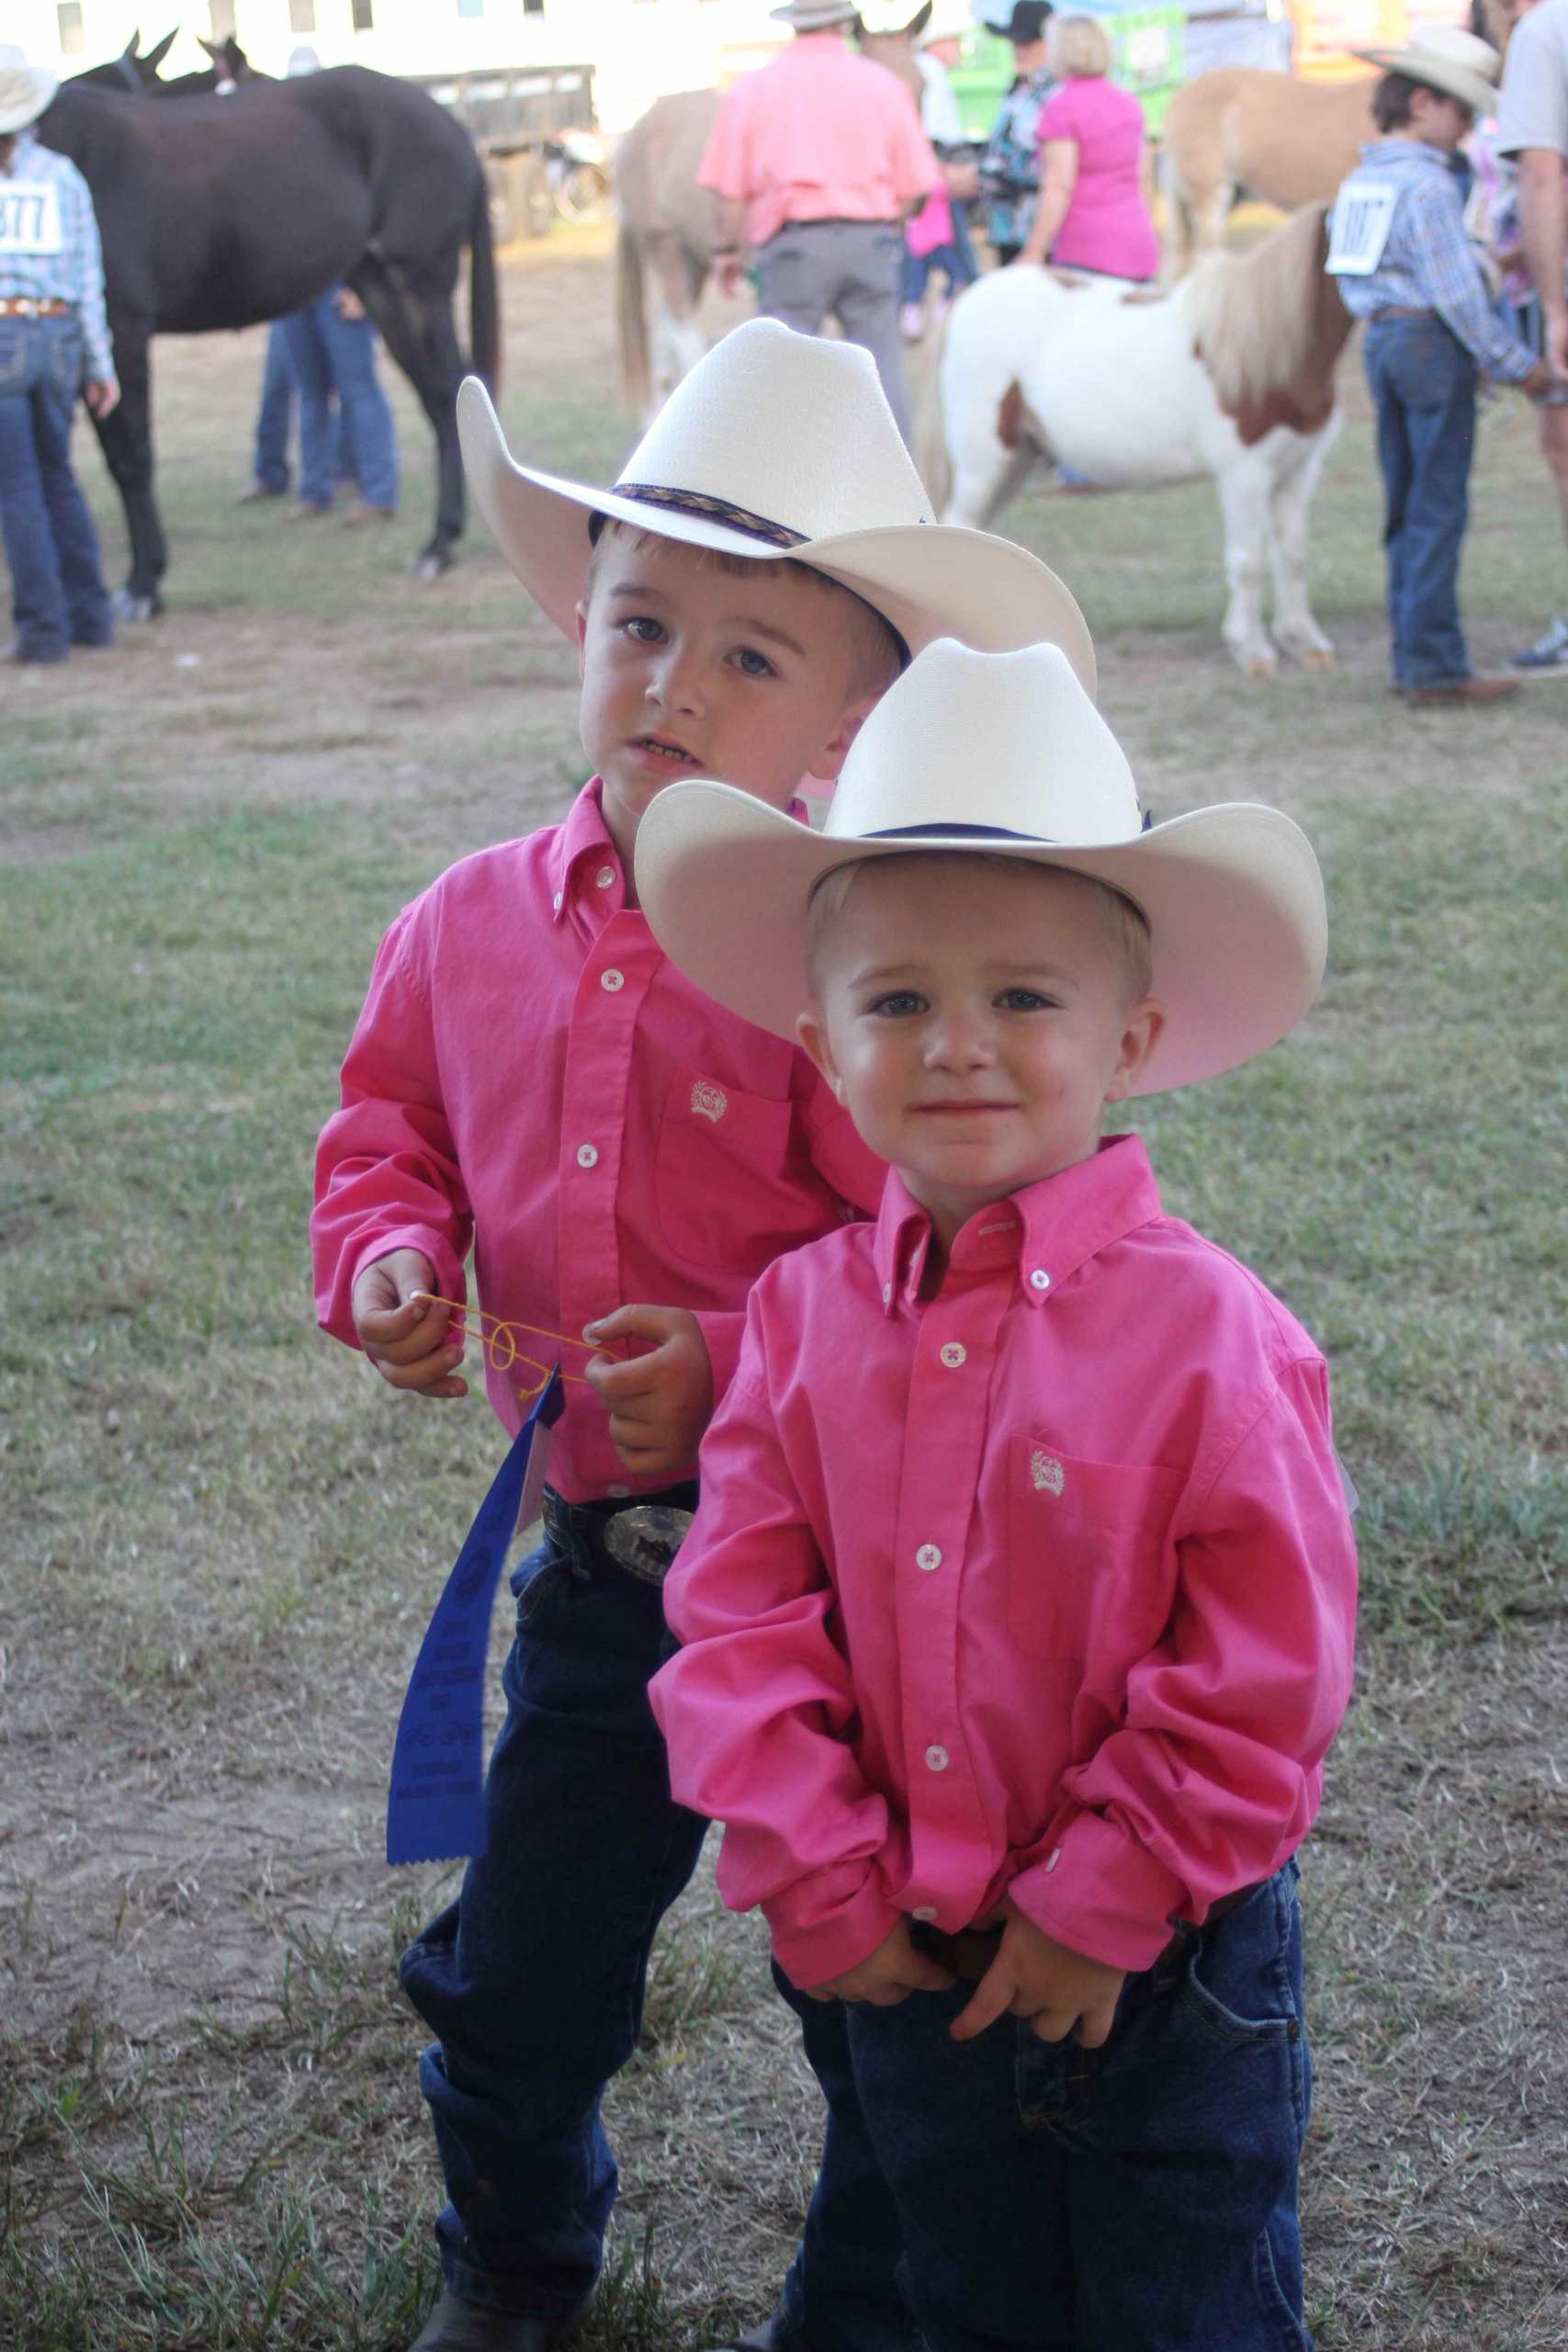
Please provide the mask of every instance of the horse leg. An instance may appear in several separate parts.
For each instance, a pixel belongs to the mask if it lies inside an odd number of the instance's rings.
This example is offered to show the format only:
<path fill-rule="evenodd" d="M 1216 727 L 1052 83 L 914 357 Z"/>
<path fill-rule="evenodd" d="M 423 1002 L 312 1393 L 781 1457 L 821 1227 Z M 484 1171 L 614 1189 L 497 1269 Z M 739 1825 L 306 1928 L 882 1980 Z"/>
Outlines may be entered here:
<path fill-rule="evenodd" d="M 1045 452 L 1039 430 L 1025 406 L 1021 389 L 1015 376 L 998 394 L 994 382 L 955 373 L 942 384 L 952 485 L 942 518 L 944 524 L 990 530 Z"/>
<path fill-rule="evenodd" d="M 677 386 L 704 356 L 707 346 L 695 315 L 707 269 L 699 264 L 676 232 L 658 232 L 646 241 L 645 251 L 654 281 L 656 307 L 652 331 L 651 407 L 643 419 L 646 425 Z"/>
<path fill-rule="evenodd" d="M 1230 595 L 1222 635 L 1239 668 L 1251 678 L 1273 677 L 1278 659 L 1261 616 L 1268 534 L 1269 470 L 1257 450 L 1247 451 L 1217 472 L 1216 482 L 1224 525 L 1224 560 Z"/>
<path fill-rule="evenodd" d="M 106 463 L 122 500 L 132 563 L 125 587 L 115 599 L 116 617 L 130 622 L 148 622 L 164 610 L 159 585 L 167 562 L 167 549 L 153 491 L 149 335 L 126 332 L 122 325 L 115 339 L 116 366 L 121 392 L 120 401 L 107 419 L 93 421 Z"/>
<path fill-rule="evenodd" d="M 1279 429 L 1290 445 L 1276 470 L 1269 502 L 1269 551 L 1274 583 L 1274 638 L 1306 669 L 1325 669 L 1334 666 L 1334 648 L 1316 623 L 1310 607 L 1307 582 L 1308 515 L 1310 503 L 1326 448 L 1333 438 L 1337 422 L 1337 414 L 1326 428 L 1308 437 Z"/>
<path fill-rule="evenodd" d="M 436 440 L 438 478 L 435 526 L 432 537 L 414 562 L 415 576 L 431 578 L 452 566 L 451 545 L 464 528 L 464 485 L 455 410 L 456 393 L 463 372 L 450 296 L 417 299 L 408 288 L 400 271 L 373 252 L 360 260 L 349 280 L 420 401 Z"/>

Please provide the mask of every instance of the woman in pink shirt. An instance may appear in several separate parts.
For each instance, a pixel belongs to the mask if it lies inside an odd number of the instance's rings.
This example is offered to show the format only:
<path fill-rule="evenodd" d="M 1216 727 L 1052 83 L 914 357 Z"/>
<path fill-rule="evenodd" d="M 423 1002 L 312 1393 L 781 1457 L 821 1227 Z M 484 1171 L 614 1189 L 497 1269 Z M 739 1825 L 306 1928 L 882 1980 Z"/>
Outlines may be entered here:
<path fill-rule="evenodd" d="M 1087 16 L 1057 18 L 1050 36 L 1050 62 L 1062 80 L 1041 113 L 1037 133 L 1042 153 L 1042 192 L 1021 260 L 1142 281 L 1156 275 L 1160 257 L 1157 238 L 1144 196 L 1145 144 L 1142 110 L 1131 96 L 1107 79 L 1111 60 L 1109 39 L 1100 26 Z"/>

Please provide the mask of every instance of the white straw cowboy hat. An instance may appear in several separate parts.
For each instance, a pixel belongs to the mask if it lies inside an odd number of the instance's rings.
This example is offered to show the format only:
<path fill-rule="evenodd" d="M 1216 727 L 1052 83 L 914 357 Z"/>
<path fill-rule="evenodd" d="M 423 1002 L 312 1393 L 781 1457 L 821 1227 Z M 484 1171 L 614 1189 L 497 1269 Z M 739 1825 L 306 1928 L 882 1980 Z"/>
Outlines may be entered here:
<path fill-rule="evenodd" d="M 785 23 L 799 31 L 822 30 L 851 20 L 859 14 L 859 0 L 786 0 L 786 4 L 769 9 L 771 18 Z"/>
<path fill-rule="evenodd" d="M 985 655 L 944 640 L 926 649 L 867 718 L 846 759 L 823 834 L 816 834 L 735 786 L 701 780 L 673 782 L 656 796 L 640 822 L 635 857 L 637 893 L 656 939 L 675 966 L 716 1001 L 763 1029 L 790 1040 L 811 995 L 805 963 L 808 893 L 820 876 L 849 862 L 911 852 L 1003 854 L 1089 876 L 1133 899 L 1150 924 L 1154 993 L 1167 1004 L 1167 1025 L 1134 1092 L 1171 1090 L 1238 1066 L 1277 1042 L 1308 1008 L 1322 978 L 1327 934 L 1321 873 L 1306 836 L 1282 813 L 1251 803 L 1213 806 L 1147 826 L 1125 756 L 1055 646 Z"/>
<path fill-rule="evenodd" d="M 1396 73 L 1460 99 L 1480 117 L 1495 110 L 1501 61 L 1496 51 L 1485 40 L 1454 27 L 1422 26 L 1412 31 L 1402 47 L 1354 48 L 1351 53 L 1386 72 Z"/>
<path fill-rule="evenodd" d="M 795 559 L 849 587 L 885 616 L 912 652 L 942 635 L 996 650 L 1045 639 L 1061 645 L 1090 694 L 1096 682 L 1092 642 L 1078 607 L 1061 580 L 1025 550 L 988 533 L 938 526 L 865 350 L 798 334 L 773 320 L 750 320 L 713 347 L 676 389 L 610 490 L 591 487 L 514 463 L 484 386 L 469 378 L 458 391 L 457 418 L 466 468 L 478 506 L 511 568 L 558 628 L 573 636 L 591 551 L 589 514 L 596 514 L 678 540 L 756 560 Z"/>
<path fill-rule="evenodd" d="M 47 68 L 30 65 L 21 47 L 0 43 L 0 136 L 6 136 L 31 125 L 51 105 L 59 85 L 59 75 Z"/>

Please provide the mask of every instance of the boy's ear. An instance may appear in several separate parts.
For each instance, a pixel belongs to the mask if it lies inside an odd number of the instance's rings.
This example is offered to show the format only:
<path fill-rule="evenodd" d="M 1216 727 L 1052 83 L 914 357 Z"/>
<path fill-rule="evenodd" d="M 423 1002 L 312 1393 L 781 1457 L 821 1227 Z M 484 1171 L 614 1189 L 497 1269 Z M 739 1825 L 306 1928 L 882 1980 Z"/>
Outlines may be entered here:
<path fill-rule="evenodd" d="M 833 1057 L 825 1023 L 818 1008 L 814 1006 L 797 1017 L 797 1036 L 803 1049 L 841 1103 L 844 1098 L 843 1084 Z"/>
<path fill-rule="evenodd" d="M 1103 1099 L 1108 1104 L 1126 1099 L 1155 1049 L 1166 1023 L 1166 1010 L 1159 999 L 1144 998 L 1134 1004 L 1127 1014 L 1116 1069 Z"/>
<path fill-rule="evenodd" d="M 858 699 L 847 707 L 834 735 L 811 760 L 809 774 L 829 783 L 837 779 L 849 751 L 863 724 L 882 696 L 878 693 L 873 693 Z"/>

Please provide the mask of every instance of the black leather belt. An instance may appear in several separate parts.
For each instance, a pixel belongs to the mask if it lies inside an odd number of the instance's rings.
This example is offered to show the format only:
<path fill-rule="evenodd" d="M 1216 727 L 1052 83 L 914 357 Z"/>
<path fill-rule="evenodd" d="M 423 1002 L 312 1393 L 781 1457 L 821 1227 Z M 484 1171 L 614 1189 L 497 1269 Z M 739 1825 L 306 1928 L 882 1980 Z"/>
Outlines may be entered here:
<path fill-rule="evenodd" d="M 575 1573 L 585 1577 L 631 1575 L 644 1582 L 661 1584 L 694 1515 L 698 1488 L 693 1480 L 649 1495 L 599 1499 L 584 1504 L 571 1504 L 547 1487 L 545 1491 L 542 1514 L 547 1532 L 558 1547 L 570 1557 Z"/>

